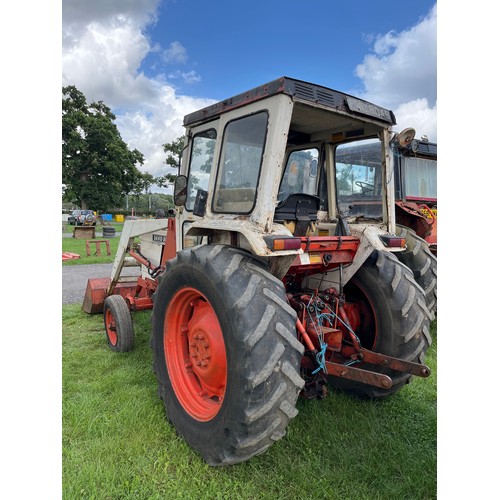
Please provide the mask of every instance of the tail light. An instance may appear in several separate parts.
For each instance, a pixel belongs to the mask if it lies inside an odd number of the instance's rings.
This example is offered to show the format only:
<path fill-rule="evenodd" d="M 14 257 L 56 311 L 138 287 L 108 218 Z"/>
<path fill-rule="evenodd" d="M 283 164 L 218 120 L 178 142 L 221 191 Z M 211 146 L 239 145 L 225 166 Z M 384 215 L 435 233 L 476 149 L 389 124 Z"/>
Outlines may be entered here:
<path fill-rule="evenodd" d="M 301 238 L 282 236 L 265 236 L 264 239 L 269 249 L 273 251 L 292 250 L 297 250 L 301 248 Z"/>
<path fill-rule="evenodd" d="M 386 247 L 395 248 L 405 248 L 406 246 L 406 239 L 404 238 L 393 235 L 381 235 L 380 237 L 382 241 Z"/>

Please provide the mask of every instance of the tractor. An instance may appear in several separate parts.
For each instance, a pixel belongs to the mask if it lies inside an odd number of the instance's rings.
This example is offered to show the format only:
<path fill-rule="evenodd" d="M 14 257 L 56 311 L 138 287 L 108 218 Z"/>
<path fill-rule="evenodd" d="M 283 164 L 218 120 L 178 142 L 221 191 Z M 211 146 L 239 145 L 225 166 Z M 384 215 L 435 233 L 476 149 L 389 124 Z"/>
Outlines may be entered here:
<path fill-rule="evenodd" d="M 397 257 L 407 249 L 407 240 L 396 232 L 393 146 L 401 138 L 391 130 L 396 121 L 391 111 L 342 92 L 308 82 L 283 77 L 190 114 L 184 117 L 185 145 L 174 187 L 175 211 L 163 219 L 125 221 L 111 277 L 89 279 L 83 305 L 87 313 L 102 313 L 109 347 L 116 352 L 130 351 L 134 343 L 132 311 L 152 309 L 152 333 L 153 367 L 169 423 L 212 466 L 234 465 L 251 459 L 285 436 L 289 423 L 297 414 L 297 398 L 324 399 L 330 386 L 362 398 L 385 398 L 402 389 L 413 376 L 429 377 L 424 357 L 432 341 L 428 328 L 433 317 L 424 288 L 417 283 L 413 271 Z M 351 220 L 344 206 L 345 162 L 339 155 L 343 148 L 368 140 L 377 143 L 381 156 L 380 218 Z M 121 277 L 122 267 L 135 263 L 141 266 L 140 277 Z"/>
<path fill-rule="evenodd" d="M 424 140 L 414 140 L 415 130 L 409 127 L 393 137 L 391 148 L 394 166 L 396 233 L 406 239 L 406 250 L 394 254 L 411 269 L 418 284 L 425 290 L 428 307 L 434 316 L 437 309 L 437 144 Z M 376 221 L 382 219 L 382 174 L 383 168 L 380 147 L 375 140 L 364 140 L 339 146 L 336 151 L 339 202 L 343 216 L 353 223 L 357 221 Z"/>

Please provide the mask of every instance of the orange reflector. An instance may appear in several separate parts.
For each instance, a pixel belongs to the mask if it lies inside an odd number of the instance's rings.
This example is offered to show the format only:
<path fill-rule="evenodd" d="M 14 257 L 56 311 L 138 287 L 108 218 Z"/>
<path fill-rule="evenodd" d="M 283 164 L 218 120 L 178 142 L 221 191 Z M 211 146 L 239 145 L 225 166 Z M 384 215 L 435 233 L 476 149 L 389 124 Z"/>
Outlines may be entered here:
<path fill-rule="evenodd" d="M 264 238 L 268 247 L 273 251 L 292 250 L 296 250 L 300 249 L 301 245 L 301 238 L 290 237 L 266 236 Z"/>
<path fill-rule="evenodd" d="M 323 261 L 322 254 L 314 254 L 310 253 L 309 255 L 311 264 L 322 264 Z"/>
<path fill-rule="evenodd" d="M 404 248 L 406 245 L 406 239 L 404 238 L 391 235 L 381 235 L 380 237 L 383 242 L 385 246 L 395 248 Z"/>

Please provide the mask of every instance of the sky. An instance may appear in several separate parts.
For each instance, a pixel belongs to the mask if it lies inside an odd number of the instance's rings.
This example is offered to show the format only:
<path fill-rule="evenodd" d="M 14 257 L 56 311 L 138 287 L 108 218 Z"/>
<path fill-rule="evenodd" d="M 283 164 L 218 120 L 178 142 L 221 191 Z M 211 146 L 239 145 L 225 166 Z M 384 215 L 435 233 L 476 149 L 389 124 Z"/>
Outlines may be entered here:
<path fill-rule="evenodd" d="M 439 144 L 439 342 L 438 427 L 439 491 L 442 498 L 490 497 L 497 489 L 498 466 L 492 455 L 499 447 L 496 352 L 500 351 L 500 338 L 494 312 L 498 307 L 498 270 L 494 240 L 500 172 L 495 147 L 499 112 L 498 15 L 495 1 L 479 0 L 472 2 L 439 0 L 437 39 L 435 2 L 379 0 L 238 1 L 152 0 L 64 0 L 52 3 L 27 0 L 7 3 L 2 10 L 0 37 L 2 49 L 2 114 L 0 139 L 2 170 L 0 205 L 4 226 L 2 301 L 5 305 L 3 351 L 8 354 L 0 365 L 3 398 L 2 447 L 8 462 L 1 491 L 11 495 L 60 497 L 61 457 L 61 272 L 60 249 L 61 177 L 61 85 L 73 84 L 91 100 L 102 100 L 114 111 L 122 138 L 146 156 L 145 171 L 164 174 L 162 144 L 181 136 L 183 115 L 217 100 L 223 99 L 284 75 L 308 81 L 366 98 L 395 111 L 399 127 L 411 126 Z M 437 133 L 437 95 L 439 99 L 439 140 Z"/>
<path fill-rule="evenodd" d="M 226 0 L 211 2 L 191 0 L 62 0 L 62 84 L 75 86 L 85 94 L 88 102 L 101 100 L 113 110 L 121 136 L 130 148 L 137 148 L 146 158 L 141 170 L 159 176 L 167 172 L 162 144 L 172 141 L 183 135 L 182 123 L 184 115 L 282 76 L 287 76 L 333 88 L 369 100 L 394 111 L 397 121 L 396 132 L 410 126 L 416 129 L 418 137 L 425 135 L 437 143 L 437 10 L 435 1 L 422 0 L 401 6 L 401 2 L 392 0 L 345 2 L 327 0 L 285 1 L 255 0 L 251 3 Z"/>

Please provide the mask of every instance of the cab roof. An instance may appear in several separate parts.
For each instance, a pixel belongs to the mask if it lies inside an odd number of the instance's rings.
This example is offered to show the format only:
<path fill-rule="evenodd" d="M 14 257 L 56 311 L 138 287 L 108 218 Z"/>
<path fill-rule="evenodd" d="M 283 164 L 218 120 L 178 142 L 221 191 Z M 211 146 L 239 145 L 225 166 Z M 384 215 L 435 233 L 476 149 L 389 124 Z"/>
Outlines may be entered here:
<path fill-rule="evenodd" d="M 333 89 L 284 76 L 272 81 L 189 114 L 184 117 L 184 127 L 213 119 L 226 112 L 269 97 L 280 94 L 286 94 L 297 100 L 319 104 L 328 108 L 355 116 L 365 116 L 390 125 L 397 124 L 393 112 L 372 103 Z"/>

